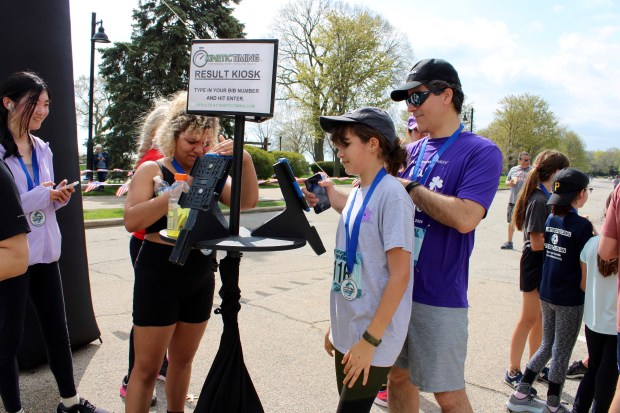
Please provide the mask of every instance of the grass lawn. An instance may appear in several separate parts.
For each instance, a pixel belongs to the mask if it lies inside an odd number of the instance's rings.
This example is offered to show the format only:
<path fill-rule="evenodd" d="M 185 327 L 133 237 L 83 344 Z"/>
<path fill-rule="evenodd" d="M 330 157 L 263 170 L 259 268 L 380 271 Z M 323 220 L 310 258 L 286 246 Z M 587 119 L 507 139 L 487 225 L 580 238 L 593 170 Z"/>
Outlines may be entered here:
<path fill-rule="evenodd" d="M 123 218 L 123 208 L 104 208 L 102 209 L 84 210 L 84 220 L 108 219 Z M 282 206 L 285 204 L 284 201 L 259 201 L 257 207 L 265 207 Z M 229 210 L 228 206 L 220 205 L 221 209 L 225 211 Z"/>

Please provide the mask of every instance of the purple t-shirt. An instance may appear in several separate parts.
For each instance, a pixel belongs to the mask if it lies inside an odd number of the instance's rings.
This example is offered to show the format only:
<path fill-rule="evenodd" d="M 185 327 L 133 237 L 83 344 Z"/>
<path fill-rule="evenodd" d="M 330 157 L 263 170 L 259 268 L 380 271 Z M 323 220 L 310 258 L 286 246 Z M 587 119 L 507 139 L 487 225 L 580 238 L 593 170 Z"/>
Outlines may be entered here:
<path fill-rule="evenodd" d="M 442 307 L 463 308 L 468 307 L 467 295 L 469 260 L 474 244 L 474 230 L 464 235 L 452 228 L 439 223 L 418 209 L 415 215 L 416 243 L 420 243 L 419 235 L 425 231 L 414 275 L 413 302 Z M 490 140 L 469 132 L 462 132 L 449 148 L 444 152 L 432 171 L 424 185 L 432 190 L 443 194 L 473 201 L 481 205 L 487 210 L 491 204 L 497 191 L 502 165 L 502 154 L 498 147 Z M 408 167 L 399 175 L 410 180 L 424 139 L 407 145 L 408 157 Z M 421 176 L 435 154 L 449 138 L 430 138 L 423 157 L 423 166 L 418 173 Z"/>

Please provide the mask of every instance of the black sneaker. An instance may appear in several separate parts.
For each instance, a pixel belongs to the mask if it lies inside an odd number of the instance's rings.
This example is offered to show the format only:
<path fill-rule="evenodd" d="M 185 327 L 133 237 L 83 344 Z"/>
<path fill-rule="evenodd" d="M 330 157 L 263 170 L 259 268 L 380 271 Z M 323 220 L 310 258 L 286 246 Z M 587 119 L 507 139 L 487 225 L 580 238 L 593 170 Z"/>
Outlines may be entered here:
<path fill-rule="evenodd" d="M 168 359 L 166 355 L 163 360 L 162 365 L 159 372 L 158 377 L 157 379 L 165 382 L 167 373 L 168 365 Z"/>
<path fill-rule="evenodd" d="M 69 407 L 64 406 L 62 402 L 58 404 L 57 413 L 109 413 L 106 409 L 98 408 L 83 398 L 80 398 L 79 403 L 76 405 Z"/>
<path fill-rule="evenodd" d="M 504 242 L 506 243 L 502 244 L 500 248 L 503 249 L 507 249 L 512 250 L 513 248 L 513 243 L 511 242 Z"/>
<path fill-rule="evenodd" d="M 573 362 L 569 367 L 567 371 L 566 377 L 572 379 L 579 379 L 583 378 L 583 377 L 587 371 L 587 367 L 583 364 L 581 360 L 580 360 Z"/>

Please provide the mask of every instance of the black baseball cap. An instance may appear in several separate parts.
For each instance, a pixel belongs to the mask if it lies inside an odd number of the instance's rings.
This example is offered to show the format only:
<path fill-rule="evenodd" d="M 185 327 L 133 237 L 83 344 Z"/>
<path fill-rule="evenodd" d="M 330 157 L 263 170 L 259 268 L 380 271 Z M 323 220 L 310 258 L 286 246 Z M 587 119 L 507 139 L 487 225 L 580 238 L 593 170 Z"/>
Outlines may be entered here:
<path fill-rule="evenodd" d="M 383 109 L 372 107 L 364 107 L 366 108 L 357 109 L 339 116 L 321 116 L 319 120 L 323 130 L 329 133 L 339 124 L 346 123 L 350 124 L 359 123 L 374 129 L 387 139 L 391 143 L 396 142 L 396 134 L 394 124 L 390 116 Z"/>
<path fill-rule="evenodd" d="M 416 63 L 408 73 L 404 84 L 398 87 L 391 92 L 391 99 L 395 101 L 404 101 L 408 96 L 408 90 L 415 88 L 430 81 L 439 80 L 452 84 L 456 84 L 460 86 L 461 84 L 458 74 L 454 67 L 449 63 L 442 59 L 425 59 Z"/>
<path fill-rule="evenodd" d="M 579 170 L 574 168 L 566 168 L 557 172 L 553 181 L 553 193 L 547 203 L 548 205 L 569 206 L 578 194 L 581 191 L 587 188 L 589 183 L 589 179 L 586 174 Z"/>

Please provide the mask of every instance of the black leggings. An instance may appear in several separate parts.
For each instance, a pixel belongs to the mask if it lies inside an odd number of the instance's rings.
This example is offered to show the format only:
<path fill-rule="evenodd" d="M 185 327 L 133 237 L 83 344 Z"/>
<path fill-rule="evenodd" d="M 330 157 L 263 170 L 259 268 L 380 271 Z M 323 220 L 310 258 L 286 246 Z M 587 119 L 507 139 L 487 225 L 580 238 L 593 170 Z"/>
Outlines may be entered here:
<path fill-rule="evenodd" d="M 589 357 L 589 362 L 587 371 L 582 379 L 575 397 L 575 402 L 573 408 L 573 412 L 580 413 L 587 413 L 594 401 L 593 412 L 607 412 L 609 408 L 614 395 L 618 378 L 618 373 L 616 363 L 617 335 L 600 334 L 589 329 L 586 324 L 585 332 Z"/>
<path fill-rule="evenodd" d="M 58 262 L 47 264 L 37 264 L 30 266 L 24 275 L 0 282 L 0 393 L 6 411 L 18 411 L 22 408 L 19 390 L 19 372 L 17 364 L 17 355 L 22 339 L 27 304 L 29 296 L 34 305 L 45 340 L 47 356 L 50 368 L 56 380 L 61 398 L 68 398 L 77 395 L 73 374 L 72 356 L 66 318 L 63 291 Z"/>
<path fill-rule="evenodd" d="M 378 392 L 387 381 L 387 375 L 392 367 L 378 367 L 372 366 L 370 367 L 368 380 L 365 386 L 362 384 L 363 380 L 363 373 L 358 377 L 352 389 L 342 384 L 345 377 L 344 370 L 345 365 L 342 364 L 343 354 L 336 350 L 335 353 L 335 361 L 337 384 L 340 397 L 337 413 L 359 413 L 370 412 L 371 407 Z"/>

